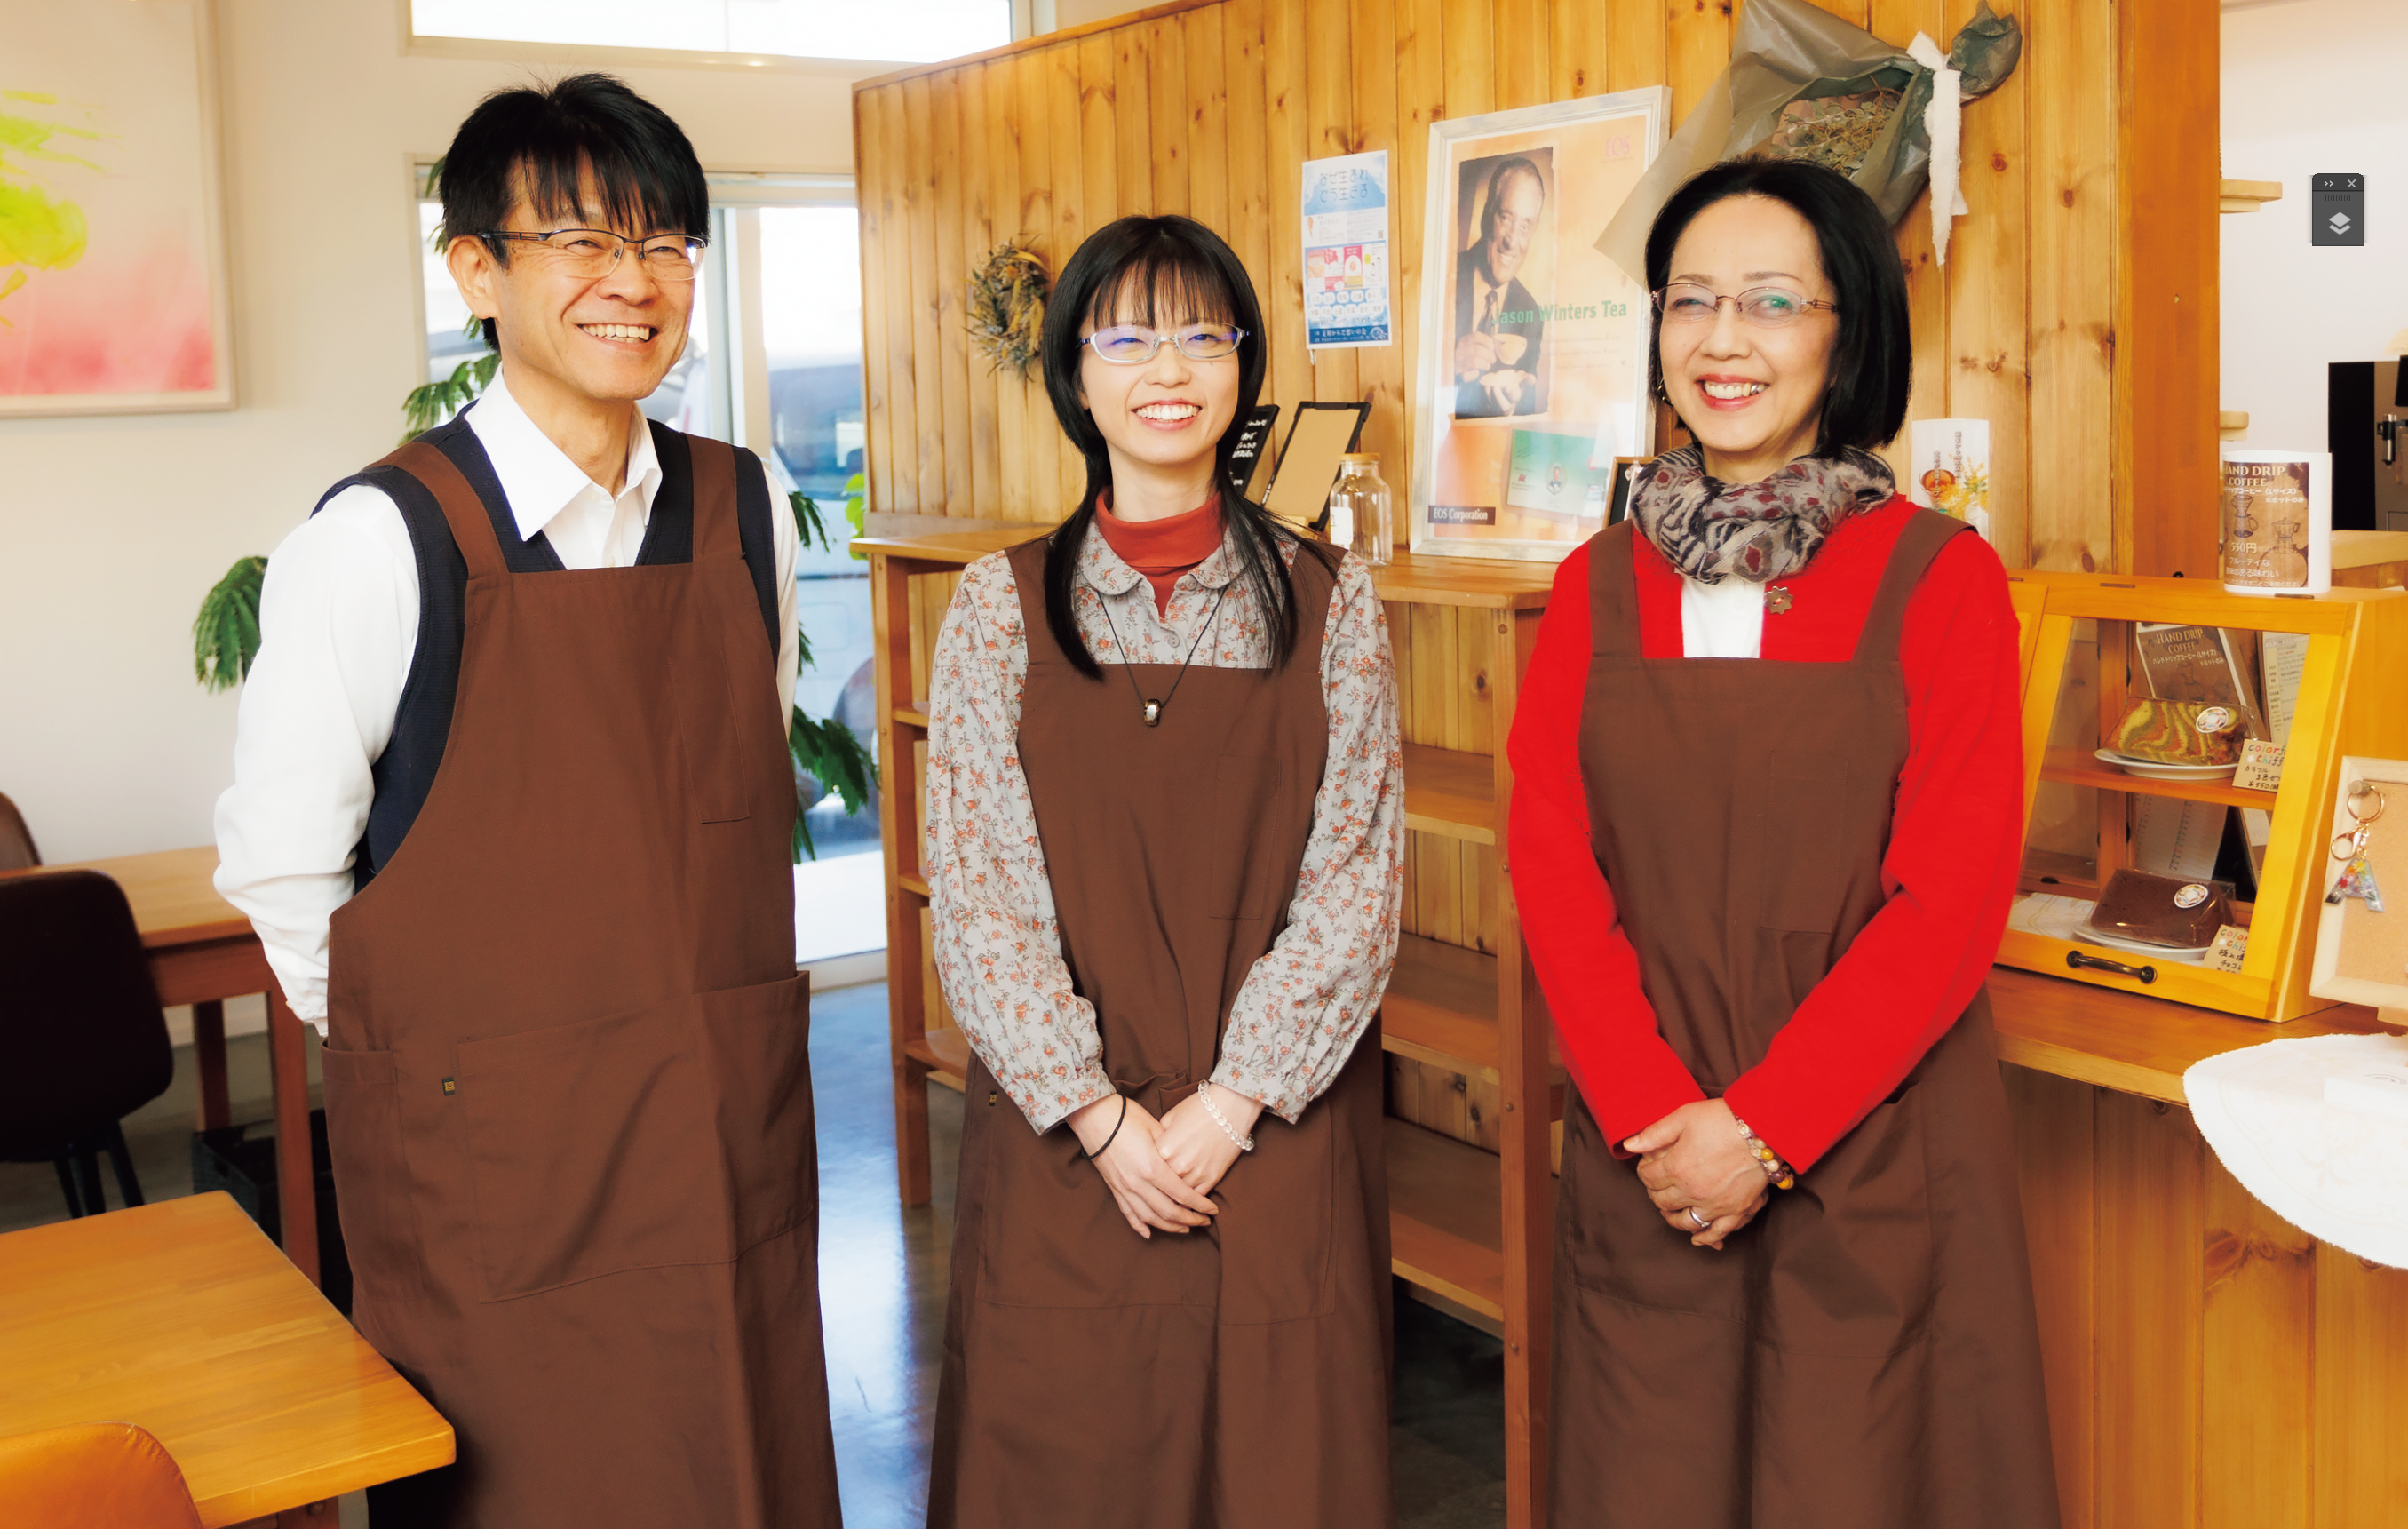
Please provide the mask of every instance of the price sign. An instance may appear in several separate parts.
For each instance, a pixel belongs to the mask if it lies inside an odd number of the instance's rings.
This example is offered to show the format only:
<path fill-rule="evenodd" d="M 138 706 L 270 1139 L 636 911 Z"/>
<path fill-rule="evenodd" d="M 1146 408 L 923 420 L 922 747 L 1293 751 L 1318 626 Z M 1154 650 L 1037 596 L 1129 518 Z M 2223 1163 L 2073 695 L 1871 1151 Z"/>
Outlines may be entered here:
<path fill-rule="evenodd" d="M 2255 739 L 2244 742 L 2239 765 L 2233 777 L 2235 787 L 2271 792 L 2278 789 L 2286 752 L 2285 746 Z"/>

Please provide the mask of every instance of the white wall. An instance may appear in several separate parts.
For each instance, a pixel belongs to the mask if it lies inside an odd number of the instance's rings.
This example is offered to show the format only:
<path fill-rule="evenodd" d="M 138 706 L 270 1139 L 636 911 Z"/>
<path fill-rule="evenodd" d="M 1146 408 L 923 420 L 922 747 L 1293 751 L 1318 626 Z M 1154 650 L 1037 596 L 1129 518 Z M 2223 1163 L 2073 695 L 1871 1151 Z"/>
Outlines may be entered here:
<path fill-rule="evenodd" d="M 2221 17 L 2221 151 L 2225 177 L 2282 182 L 2284 196 L 2257 212 L 2221 217 L 2221 407 L 2250 415 L 2246 442 L 2252 446 L 2323 450 L 2326 444 L 2327 365 L 2334 361 L 2380 359 L 2392 337 L 2408 325 L 2408 4 L 2401 0 L 2279 0 L 2225 10 Z M 2367 242 L 2363 247 L 2316 248 L 2309 240 L 2311 177 L 2336 170 L 2367 176 Z"/>
<path fill-rule="evenodd" d="M 236 696 L 206 696 L 192 680 L 190 627 L 201 596 L 238 555 L 269 553 L 329 483 L 390 450 L 399 431 L 398 402 L 423 372 L 413 293 L 419 279 L 408 165 L 441 152 L 462 117 L 492 88 L 571 70 L 534 51 L 514 63 L 403 56 L 394 0 L 221 0 L 218 18 L 239 407 L 234 412 L 0 422 L 0 789 L 17 800 L 48 860 L 79 859 L 208 843 L 213 801 L 229 781 Z M 849 76 L 646 68 L 615 70 L 680 121 L 710 168 L 851 171 Z"/>

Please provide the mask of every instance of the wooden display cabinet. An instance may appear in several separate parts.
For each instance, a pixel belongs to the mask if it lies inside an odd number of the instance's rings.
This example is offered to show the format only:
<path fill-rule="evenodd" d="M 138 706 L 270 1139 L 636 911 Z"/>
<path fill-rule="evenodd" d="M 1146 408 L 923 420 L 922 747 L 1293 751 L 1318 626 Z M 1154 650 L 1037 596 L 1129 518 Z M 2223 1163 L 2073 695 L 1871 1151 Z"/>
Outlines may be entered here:
<path fill-rule="evenodd" d="M 2213 584 L 2172 579 L 2020 572 L 2014 577 L 2026 657 L 2024 709 L 2028 826 L 2017 913 L 2002 942 L 2000 963 L 2258 1019 L 2282 1021 L 2330 1004 L 2307 993 L 2337 765 L 2344 754 L 2396 757 L 2408 747 L 2408 593 L 2341 588 L 2322 597 L 2267 599 L 2229 595 Z M 2277 790 L 2246 789 L 2229 779 L 2166 780 L 2136 776 L 2095 757 L 2132 699 L 2155 694 L 2138 647 L 2156 627 L 2204 627 L 2239 655 L 2251 706 L 2280 711 L 2250 653 L 2263 651 L 2270 633 L 2305 639 L 2286 728 L 2278 714 L 2267 729 L 2286 750 Z M 2250 934 L 2237 973 L 2088 941 L 2063 919 L 2033 918 L 2042 895 L 2093 902 L 2115 871 L 2144 859 L 2137 835 L 2151 820 L 2221 836 L 2235 806 L 2263 841 L 2253 896 L 2236 902 L 2236 918 Z"/>
<path fill-rule="evenodd" d="M 1509 1500 L 1515 1522 L 1536 1522 L 1544 1482 L 1554 1141 L 1563 1096 L 1548 1013 L 1522 944 L 1501 846 L 1512 780 L 1504 747 L 1555 569 L 1547 565 L 1399 556 L 1376 576 L 1393 627 L 1414 607 L 1451 607 L 1453 647 L 1400 659 L 1399 688 L 1443 686 L 1468 668 L 1487 711 L 1488 753 L 1406 743 L 1404 754 L 1406 827 L 1419 847 L 1491 846 L 1475 859 L 1486 883 L 1465 893 L 1495 913 L 1482 931 L 1486 948 L 1406 932 L 1381 1011 L 1381 1045 L 1389 1055 L 1496 1089 L 1495 1152 L 1391 1116 L 1386 1124 L 1393 1274 L 1495 1328 L 1505 1344 L 1504 1392 Z M 855 537 L 872 563 L 891 1031 L 901 1200 L 915 1206 L 930 1200 L 927 1085 L 961 1086 L 969 1052 L 934 987 L 925 924 L 929 889 L 920 863 L 924 820 L 919 762 L 928 722 L 922 687 L 941 603 L 933 599 L 969 561 L 1043 532 L 1029 526 L 905 537 Z M 1485 640 L 1485 656 L 1467 651 L 1477 629 Z M 915 602 L 913 580 L 929 580 Z"/>

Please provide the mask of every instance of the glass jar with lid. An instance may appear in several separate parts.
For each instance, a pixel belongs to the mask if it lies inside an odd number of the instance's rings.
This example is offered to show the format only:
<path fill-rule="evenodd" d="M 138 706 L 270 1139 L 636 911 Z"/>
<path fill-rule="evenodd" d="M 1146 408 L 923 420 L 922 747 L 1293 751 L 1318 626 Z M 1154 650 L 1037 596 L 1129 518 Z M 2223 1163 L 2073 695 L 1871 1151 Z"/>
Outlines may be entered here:
<path fill-rule="evenodd" d="M 1328 498 L 1327 535 L 1332 543 L 1353 552 L 1372 566 L 1384 566 L 1392 560 L 1395 534 L 1394 496 L 1378 472 L 1378 455 L 1370 453 L 1352 453 L 1341 457 L 1341 469 Z"/>

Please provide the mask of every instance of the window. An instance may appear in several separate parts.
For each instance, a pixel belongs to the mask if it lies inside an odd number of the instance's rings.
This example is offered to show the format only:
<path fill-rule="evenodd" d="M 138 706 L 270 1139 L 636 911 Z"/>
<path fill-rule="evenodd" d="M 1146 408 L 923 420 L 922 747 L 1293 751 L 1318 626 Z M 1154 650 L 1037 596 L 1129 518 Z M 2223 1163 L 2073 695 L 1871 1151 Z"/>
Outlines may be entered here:
<path fill-rule="evenodd" d="M 829 0 L 680 0 L 671 4 L 621 0 L 410 0 L 411 30 L 416 36 L 640 50 L 908 63 L 931 62 L 1001 46 L 1012 39 L 1012 0 L 889 0 L 878 5 L 834 4 Z"/>

